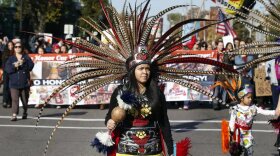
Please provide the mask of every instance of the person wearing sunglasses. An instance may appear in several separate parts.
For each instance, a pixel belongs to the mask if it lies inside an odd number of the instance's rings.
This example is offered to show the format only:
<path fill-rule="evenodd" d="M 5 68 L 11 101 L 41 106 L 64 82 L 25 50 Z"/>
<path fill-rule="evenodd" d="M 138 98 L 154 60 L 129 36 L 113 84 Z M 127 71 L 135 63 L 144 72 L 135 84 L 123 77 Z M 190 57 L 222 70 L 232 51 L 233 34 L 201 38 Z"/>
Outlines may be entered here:
<path fill-rule="evenodd" d="M 17 116 L 19 112 L 19 98 L 21 99 L 23 107 L 23 112 L 22 119 L 27 119 L 27 110 L 30 86 L 30 71 L 32 71 L 34 64 L 30 57 L 25 53 L 24 54 L 24 49 L 21 42 L 16 42 L 14 45 L 13 51 L 13 55 L 10 56 L 5 64 L 5 71 L 9 74 L 10 82 L 9 80 L 9 85 L 11 93 L 12 101 L 12 116 L 11 121 L 15 121 L 17 120 Z"/>
<path fill-rule="evenodd" d="M 204 42 L 204 41 L 200 43 L 200 47 L 201 49 L 199 50 L 203 51 L 208 49 L 208 47 L 207 42 Z"/>

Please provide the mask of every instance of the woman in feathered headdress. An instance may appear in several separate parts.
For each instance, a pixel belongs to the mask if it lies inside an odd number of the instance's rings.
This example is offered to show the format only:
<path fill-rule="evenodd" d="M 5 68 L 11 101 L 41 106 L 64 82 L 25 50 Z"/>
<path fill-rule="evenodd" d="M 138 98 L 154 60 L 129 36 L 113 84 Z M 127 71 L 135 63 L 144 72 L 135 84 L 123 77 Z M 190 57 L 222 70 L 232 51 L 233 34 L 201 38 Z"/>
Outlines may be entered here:
<path fill-rule="evenodd" d="M 168 155 L 173 154 L 173 143 L 167 111 L 165 97 L 158 87 L 155 72 L 148 57 L 138 57 L 141 56 L 145 56 L 147 52 L 144 47 L 139 47 L 139 51 L 132 57 L 127 60 L 128 78 L 126 83 L 118 87 L 114 92 L 111 98 L 109 109 L 109 112 L 107 113 L 105 123 L 109 131 L 113 131 L 115 144 L 116 154 L 118 156 L 129 154 L 130 155 L 162 155 L 164 148 L 163 140 L 165 141 L 168 151 Z M 125 118 L 121 121 L 115 121 L 113 111 L 117 106 L 125 110 Z M 104 139 L 104 136 L 100 136 L 100 140 Z M 142 54 L 141 51 L 146 51 Z"/>

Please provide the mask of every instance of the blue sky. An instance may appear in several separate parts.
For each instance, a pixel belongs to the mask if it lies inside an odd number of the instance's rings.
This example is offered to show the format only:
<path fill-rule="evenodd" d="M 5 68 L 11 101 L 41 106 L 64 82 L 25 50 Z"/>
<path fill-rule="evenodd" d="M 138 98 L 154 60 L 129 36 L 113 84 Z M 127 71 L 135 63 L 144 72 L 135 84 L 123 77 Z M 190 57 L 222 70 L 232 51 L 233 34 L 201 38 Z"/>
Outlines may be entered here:
<path fill-rule="evenodd" d="M 168 7 L 176 5 L 189 4 L 191 4 L 191 1 L 193 5 L 201 6 L 203 0 L 152 0 L 151 1 L 150 3 L 152 7 L 151 12 L 151 14 L 154 14 Z M 113 5 L 114 6 L 119 10 L 121 10 L 123 5 L 125 1 L 126 0 L 111 0 Z M 215 4 L 209 0 L 205 0 L 205 5 L 206 9 L 209 8 Z M 129 3 L 133 4 L 137 1 L 135 0 L 127 0 L 127 2 L 131 2 Z M 177 9 L 177 12 L 179 12 L 187 9 L 185 8 L 181 8 L 183 9 Z M 139 2 L 144 2 L 144 0 L 139 0 L 136 2 L 141 3 Z"/>
<path fill-rule="evenodd" d="M 196 5 L 200 7 L 202 4 L 203 0 L 155 0 L 151 0 L 150 4 L 151 6 L 150 15 L 154 15 L 163 10 L 171 6 L 178 5 L 191 4 L 191 1 L 193 5 Z M 125 0 L 111 0 L 114 7 L 119 11 L 121 11 L 124 4 Z M 209 10 L 210 7 L 216 5 L 210 0 L 205 0 L 205 9 Z M 167 20 L 166 16 L 164 16 L 163 32 L 167 30 L 169 26 L 169 22 Z M 171 12 L 184 13 L 186 12 L 188 8 L 178 8 Z M 133 4 L 137 1 L 139 5 L 141 3 L 139 2 L 144 2 L 144 0 L 127 0 L 127 4 L 129 1 L 132 5 Z"/>
<path fill-rule="evenodd" d="M 202 5 L 203 0 L 151 0 L 150 4 L 151 6 L 150 15 L 154 15 L 158 13 L 158 12 L 167 8 L 171 6 L 178 5 L 187 4 L 191 4 L 191 1 L 193 5 L 195 5 L 201 7 Z M 119 11 L 121 11 L 125 0 L 111 0 L 114 7 Z M 217 5 L 210 0 L 205 0 L 205 9 L 208 10 L 212 6 L 214 6 Z M 169 26 L 169 22 L 167 21 L 166 14 L 164 17 L 163 31 L 165 31 L 167 30 Z M 179 8 L 173 11 L 171 12 L 184 13 L 189 9 L 187 8 Z M 144 0 L 127 0 L 127 2 L 130 2 L 134 7 L 134 3 L 137 1 L 139 5 L 140 3 L 146 1 Z M 254 8 L 260 8 L 258 5 Z"/>

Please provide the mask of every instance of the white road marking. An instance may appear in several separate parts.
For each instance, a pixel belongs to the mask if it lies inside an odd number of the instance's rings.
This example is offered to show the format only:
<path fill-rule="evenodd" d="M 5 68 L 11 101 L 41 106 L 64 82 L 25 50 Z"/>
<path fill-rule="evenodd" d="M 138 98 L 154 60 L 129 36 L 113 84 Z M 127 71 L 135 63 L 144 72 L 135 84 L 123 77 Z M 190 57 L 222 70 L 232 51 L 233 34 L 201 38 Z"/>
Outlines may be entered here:
<path fill-rule="evenodd" d="M 168 120 L 172 123 L 221 123 L 221 120 Z M 254 121 L 254 124 L 268 124 L 268 121 Z"/>
<path fill-rule="evenodd" d="M 221 123 L 221 120 L 169 120 L 171 124 L 172 123 Z M 68 121 L 87 121 L 85 122 L 92 121 L 103 122 L 106 120 L 104 119 L 92 119 L 76 118 L 66 118 L 63 120 Z M 60 118 L 56 117 L 41 117 L 40 120 L 60 120 Z M 254 121 L 254 124 L 268 124 L 268 121 Z M 0 116 L 0 119 L 9 119 L 12 117 L 10 116 Z M 29 116 L 28 119 L 38 120 L 37 119 L 37 117 L 35 117 Z M 21 116 L 18 116 L 18 118 L 21 118 Z"/>
<path fill-rule="evenodd" d="M 200 131 L 215 132 L 219 132 L 222 130 L 220 129 L 187 129 L 182 128 L 178 129 L 173 129 L 171 130 L 177 132 L 181 132 L 184 131 L 182 132 L 187 131 Z M 273 130 L 252 130 L 254 132 L 258 132 L 269 133 L 276 132 Z"/>
<path fill-rule="evenodd" d="M 65 121 L 98 121 L 103 122 L 106 120 L 104 119 L 92 119 L 76 118 L 64 118 Z M 62 118 L 52 117 L 41 117 L 40 120 L 59 120 Z M 1 118 L 4 119 L 9 119 L 12 117 L 10 116 L 0 116 L 0 120 Z M 29 116 L 28 119 L 32 119 L 37 120 L 38 117 L 35 117 Z M 18 116 L 18 118 L 21 118 L 21 116 Z"/>
<path fill-rule="evenodd" d="M 60 129 L 74 129 L 89 130 L 103 130 L 101 129 L 107 130 L 107 128 L 105 127 L 80 127 L 66 126 L 57 127 Z M 0 127 L 7 127 L 22 128 L 36 128 L 36 126 L 34 125 L 1 125 L 0 123 Z M 37 126 L 37 128 L 48 129 L 52 129 L 56 127 L 54 126 Z"/>
<path fill-rule="evenodd" d="M 189 131 L 193 131 L 210 132 L 219 132 L 222 130 L 218 129 L 199 129 L 192 128 L 194 129 L 186 128 L 180 128 L 176 129 L 172 129 L 172 131 L 176 132 Z M 60 129 L 71 129 L 88 130 L 107 130 L 107 128 L 105 127 L 80 127 L 66 126 L 57 127 Z M 0 124 L 0 127 L 17 128 L 36 128 L 36 126 L 34 125 L 5 125 Z M 275 132 L 272 130 L 253 130 L 253 132 L 271 133 Z M 37 128 L 46 129 L 52 129 L 56 126 L 37 126 Z"/>

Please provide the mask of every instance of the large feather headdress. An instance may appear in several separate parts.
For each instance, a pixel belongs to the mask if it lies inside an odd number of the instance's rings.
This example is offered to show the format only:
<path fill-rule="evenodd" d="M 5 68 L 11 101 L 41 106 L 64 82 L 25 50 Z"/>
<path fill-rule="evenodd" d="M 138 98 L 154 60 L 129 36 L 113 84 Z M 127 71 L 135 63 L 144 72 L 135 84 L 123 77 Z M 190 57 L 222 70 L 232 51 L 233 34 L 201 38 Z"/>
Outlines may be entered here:
<path fill-rule="evenodd" d="M 57 123 L 48 141 L 45 150 L 46 154 L 48 146 L 56 130 L 61 124 L 63 120 L 76 104 L 88 95 L 95 91 L 99 88 L 117 80 L 124 80 L 127 76 L 128 72 L 138 64 L 145 63 L 149 63 L 155 71 L 156 79 L 160 81 L 168 81 L 176 83 L 194 90 L 210 97 L 218 99 L 210 91 L 197 87 L 198 82 L 192 80 L 184 77 L 186 75 L 213 75 L 213 74 L 238 76 L 237 72 L 232 66 L 210 59 L 200 57 L 196 55 L 189 55 L 189 57 L 179 58 L 179 56 L 183 54 L 173 55 L 170 54 L 179 48 L 182 43 L 182 41 L 196 33 L 220 22 L 206 19 L 190 19 L 180 22 L 172 27 L 159 38 L 155 41 L 155 33 L 152 33 L 152 28 L 156 23 L 156 21 L 166 13 L 177 8 L 187 6 L 185 5 L 178 5 L 170 7 L 160 12 L 156 15 L 151 17 L 149 15 L 150 6 L 149 5 L 150 0 L 132 8 L 131 5 L 124 7 L 120 15 L 112 5 L 105 6 L 101 0 L 99 1 L 107 20 L 109 27 L 104 24 L 99 25 L 93 20 L 89 18 L 81 18 L 99 33 L 105 37 L 108 43 L 104 43 L 99 39 L 93 35 L 91 31 L 81 27 L 80 28 L 90 35 L 98 42 L 100 46 L 94 45 L 83 39 L 76 43 L 65 41 L 67 43 L 91 53 L 91 56 L 83 56 L 91 59 L 82 59 L 77 57 L 64 63 L 61 67 L 76 68 L 86 68 L 88 69 L 77 73 L 66 80 L 48 97 L 40 111 L 36 125 L 37 127 L 41 115 L 44 108 L 50 100 L 53 97 L 58 93 L 73 85 L 75 85 L 86 80 L 91 80 L 84 83 L 80 84 L 80 90 L 76 92 L 79 96 L 66 110 L 62 117 Z M 187 70 L 182 70 L 165 66 L 173 63 L 201 63 L 215 66 L 223 69 L 224 72 Z M 175 30 L 179 29 L 186 24 L 199 21 L 209 21 L 210 24 L 193 31 L 177 40 Z"/>

